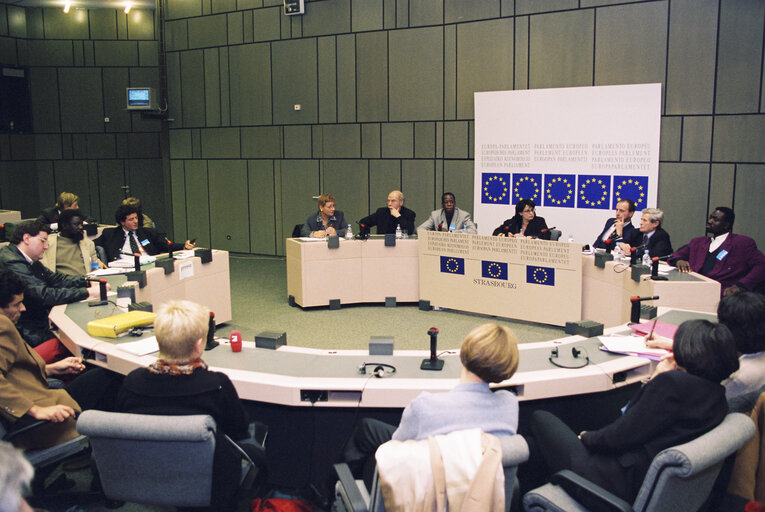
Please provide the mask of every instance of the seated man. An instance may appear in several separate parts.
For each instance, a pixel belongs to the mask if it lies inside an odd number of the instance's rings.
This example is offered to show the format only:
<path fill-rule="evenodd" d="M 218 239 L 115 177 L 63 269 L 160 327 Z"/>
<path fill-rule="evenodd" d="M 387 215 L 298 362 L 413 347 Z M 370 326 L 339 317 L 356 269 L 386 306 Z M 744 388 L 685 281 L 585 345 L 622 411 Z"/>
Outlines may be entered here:
<path fill-rule="evenodd" d="M 519 353 L 516 337 L 509 328 L 488 322 L 474 329 L 463 340 L 460 350 L 461 371 L 459 384 L 449 392 L 431 394 L 424 391 L 405 408 L 398 428 L 370 418 L 364 418 L 356 428 L 344 450 L 344 459 L 357 475 L 363 468 L 365 481 L 369 487 L 374 467 L 374 454 L 378 446 L 389 440 L 421 440 L 433 436 L 471 428 L 479 428 L 483 431 L 498 436 L 511 436 L 517 432 L 519 410 L 517 397 L 511 392 L 504 390 L 492 392 L 488 383 L 497 383 L 511 378 L 519 364 Z"/>
<path fill-rule="evenodd" d="M 164 303 L 160 308 L 154 323 L 155 332 L 160 351 L 158 360 L 148 367 L 134 370 L 126 376 L 117 400 L 117 411 L 127 413 L 161 415 L 186 415 L 203 414 L 210 415 L 217 423 L 217 436 L 227 435 L 235 440 L 248 438 L 248 419 L 235 388 L 226 374 L 209 370 L 201 358 L 206 342 L 210 313 L 206 307 L 189 301 L 179 300 Z M 216 461 L 213 478 L 213 498 L 218 510 L 231 505 L 229 501 L 239 481 L 231 475 L 240 475 L 239 455 L 234 453 L 222 441 L 216 445 Z"/>
<path fill-rule="evenodd" d="M 301 235 L 305 237 L 322 238 L 333 235 L 341 237 L 345 235 L 347 227 L 345 221 L 343 212 L 335 209 L 335 198 L 330 194 L 321 194 L 317 200 L 319 209 L 316 213 L 308 216 L 301 230 Z"/>
<path fill-rule="evenodd" d="M 76 374 L 84 369 L 80 358 L 70 357 L 48 365 L 24 342 L 14 325 L 25 309 L 23 304 L 25 283 L 11 271 L 1 271 L 0 276 L 0 403 L 0 417 L 8 427 L 19 421 L 47 420 L 51 423 L 36 428 L 13 439 L 16 444 L 25 448 L 52 446 L 76 437 L 74 413 L 81 410 L 77 402 L 63 389 L 50 389 L 46 377 Z"/>
<path fill-rule="evenodd" d="M 377 226 L 377 234 L 384 234 L 395 233 L 397 225 L 409 234 L 413 234 L 415 227 L 415 212 L 403 206 L 404 204 L 404 196 L 401 191 L 395 190 L 388 195 L 387 202 L 387 207 L 378 208 L 374 213 L 360 220 L 361 233 L 369 233 L 369 229 L 373 226 Z"/>
<path fill-rule="evenodd" d="M 0 249 L 0 270 L 4 269 L 11 270 L 26 283 L 26 308 L 18 323 L 19 331 L 26 342 L 34 347 L 54 337 L 50 330 L 48 316 L 51 308 L 56 305 L 66 304 L 100 296 L 99 286 L 95 283 L 89 287 L 90 283 L 82 276 L 68 276 L 57 272 L 53 272 L 40 263 L 46 249 L 49 229 L 37 221 L 26 221 L 19 224 L 10 239 L 10 244 Z"/>
<path fill-rule="evenodd" d="M 732 233 L 732 228 L 735 218 L 733 210 L 726 207 L 717 207 L 710 215 L 706 225 L 706 231 L 712 234 L 712 238 L 704 236 L 695 238 L 671 255 L 669 263 L 676 266 L 680 272 L 696 272 L 720 282 L 723 296 L 743 290 L 753 290 L 765 280 L 765 255 L 757 249 L 756 243 L 751 237 Z"/>
<path fill-rule="evenodd" d="M 467 233 L 476 234 L 477 230 L 475 225 L 472 220 L 470 213 L 456 207 L 456 200 L 454 194 L 450 192 L 447 192 L 442 195 L 442 209 L 433 211 L 428 219 L 417 228 L 418 232 L 423 230 L 450 232 Z"/>
<path fill-rule="evenodd" d="M 624 237 L 624 242 L 620 243 L 620 247 L 625 254 L 629 254 L 632 248 L 636 248 L 637 258 L 640 259 L 646 251 L 653 257 L 662 257 L 670 255 L 672 251 L 671 243 L 669 235 L 661 226 L 664 214 L 662 210 L 654 208 L 647 208 L 642 210 L 640 222 L 638 230 L 631 229 L 628 237 Z"/>
<path fill-rule="evenodd" d="M 606 249 L 605 240 L 610 239 L 614 241 L 624 240 L 630 236 L 633 226 L 631 223 L 631 219 L 636 209 L 635 204 L 632 200 L 624 199 L 617 203 L 615 213 L 615 217 L 606 221 L 603 231 L 598 237 L 593 244 L 593 248 Z"/>
<path fill-rule="evenodd" d="M 115 211 L 115 219 L 120 227 L 105 229 L 99 237 L 95 240 L 95 244 L 103 248 L 106 254 L 107 262 L 117 260 L 124 254 L 132 256 L 137 253 L 154 255 L 171 250 L 191 249 L 196 246 L 188 240 L 183 244 L 173 244 L 153 229 L 144 228 L 139 226 L 138 210 L 135 206 L 123 204 Z"/>
<path fill-rule="evenodd" d="M 59 217 L 62 212 L 68 209 L 78 209 L 78 196 L 72 193 L 67 192 L 63 192 L 58 196 L 56 204 L 53 207 L 42 210 L 40 216 L 36 219 L 47 226 L 52 230 L 58 230 Z"/>
<path fill-rule="evenodd" d="M 79 209 L 66 209 L 59 217 L 60 234 L 50 234 L 48 238 L 48 248 L 41 261 L 43 265 L 52 271 L 68 275 L 82 276 L 92 271 L 92 263 L 98 268 L 106 267 L 97 257 L 95 246 L 93 241 L 84 236 L 83 217 Z"/>

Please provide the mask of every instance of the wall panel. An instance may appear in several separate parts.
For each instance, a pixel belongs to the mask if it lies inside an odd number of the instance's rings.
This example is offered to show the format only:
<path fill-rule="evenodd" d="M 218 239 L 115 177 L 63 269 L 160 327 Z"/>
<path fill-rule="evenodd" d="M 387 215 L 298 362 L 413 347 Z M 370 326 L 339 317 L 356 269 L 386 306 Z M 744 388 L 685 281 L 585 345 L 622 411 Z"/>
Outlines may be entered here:
<path fill-rule="evenodd" d="M 211 243 L 213 248 L 236 252 L 250 252 L 250 239 L 248 185 L 247 160 L 214 160 L 208 162 L 211 238 Z"/>

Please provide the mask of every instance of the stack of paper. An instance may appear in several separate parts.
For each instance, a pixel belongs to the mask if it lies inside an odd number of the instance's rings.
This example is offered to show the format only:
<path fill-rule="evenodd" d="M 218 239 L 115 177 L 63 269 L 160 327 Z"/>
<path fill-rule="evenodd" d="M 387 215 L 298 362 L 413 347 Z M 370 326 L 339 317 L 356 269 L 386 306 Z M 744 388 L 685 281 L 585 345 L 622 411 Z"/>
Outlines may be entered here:
<path fill-rule="evenodd" d="M 600 336 L 599 339 L 603 345 L 601 349 L 609 352 L 644 357 L 654 360 L 659 360 L 663 356 L 670 352 L 663 349 L 655 349 L 646 347 L 642 337 L 634 336 L 612 335 L 610 336 Z"/>
<path fill-rule="evenodd" d="M 634 324 L 630 326 L 635 332 L 641 335 L 648 335 L 653 329 L 653 333 L 673 341 L 678 326 L 659 321 L 655 321 L 655 328 L 653 321 L 638 324 Z"/>

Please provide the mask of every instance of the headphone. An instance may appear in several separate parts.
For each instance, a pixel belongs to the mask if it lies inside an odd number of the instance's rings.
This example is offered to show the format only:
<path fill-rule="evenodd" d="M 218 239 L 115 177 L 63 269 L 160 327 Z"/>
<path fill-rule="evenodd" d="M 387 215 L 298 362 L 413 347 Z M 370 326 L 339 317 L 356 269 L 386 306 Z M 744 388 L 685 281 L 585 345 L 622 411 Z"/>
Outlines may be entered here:
<path fill-rule="evenodd" d="M 572 346 L 571 351 L 574 360 L 580 360 L 582 364 L 574 365 L 570 365 L 559 362 L 559 349 L 556 345 L 551 351 L 549 361 L 554 365 L 561 368 L 574 369 L 582 368 L 588 365 L 590 362 L 588 355 L 583 347 Z M 582 358 L 582 352 L 584 355 Z"/>
<path fill-rule="evenodd" d="M 378 378 L 382 378 L 387 375 L 391 375 L 396 373 L 396 368 L 392 365 L 384 363 L 365 363 L 367 362 L 361 364 L 358 368 L 359 374 L 366 375 L 367 371 L 366 370 L 367 366 L 374 366 L 371 374 Z"/>

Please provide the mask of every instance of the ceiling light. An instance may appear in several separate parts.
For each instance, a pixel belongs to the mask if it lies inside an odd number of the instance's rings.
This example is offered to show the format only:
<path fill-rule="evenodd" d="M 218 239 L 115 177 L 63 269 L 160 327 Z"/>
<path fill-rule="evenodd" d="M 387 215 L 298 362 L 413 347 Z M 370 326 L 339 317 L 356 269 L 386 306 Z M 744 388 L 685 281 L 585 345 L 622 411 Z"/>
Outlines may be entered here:
<path fill-rule="evenodd" d="M 124 9 L 124 13 L 127 14 L 130 12 L 132 5 L 131 3 L 127 3 Z"/>
<path fill-rule="evenodd" d="M 71 3 L 70 2 L 66 2 L 64 6 L 63 11 L 65 13 L 69 13 L 71 7 Z"/>

